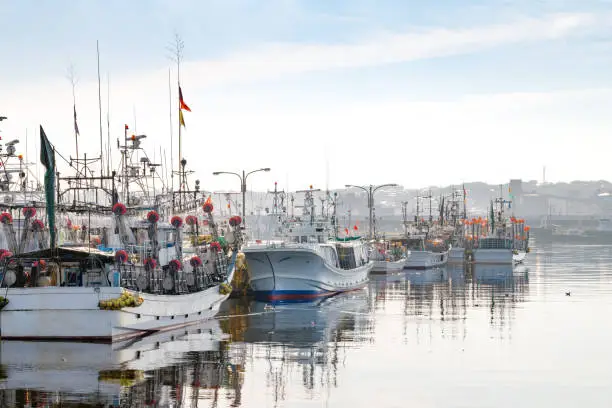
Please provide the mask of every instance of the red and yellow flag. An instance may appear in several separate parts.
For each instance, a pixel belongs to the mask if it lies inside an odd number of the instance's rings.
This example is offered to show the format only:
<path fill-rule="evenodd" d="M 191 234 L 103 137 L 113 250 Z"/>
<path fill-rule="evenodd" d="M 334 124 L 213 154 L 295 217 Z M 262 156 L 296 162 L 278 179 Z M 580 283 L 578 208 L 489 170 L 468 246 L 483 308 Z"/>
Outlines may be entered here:
<path fill-rule="evenodd" d="M 191 112 L 191 109 L 186 104 L 183 99 L 182 91 L 180 85 L 179 88 L 179 100 L 180 108 L 181 110 L 185 110 Z"/>

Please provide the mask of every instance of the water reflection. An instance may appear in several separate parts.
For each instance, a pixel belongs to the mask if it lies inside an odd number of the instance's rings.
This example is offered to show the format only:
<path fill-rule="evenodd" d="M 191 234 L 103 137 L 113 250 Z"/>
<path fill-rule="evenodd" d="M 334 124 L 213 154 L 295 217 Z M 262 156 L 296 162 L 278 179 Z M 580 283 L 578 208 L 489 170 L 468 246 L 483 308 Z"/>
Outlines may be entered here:
<path fill-rule="evenodd" d="M 483 324 L 498 330 L 502 339 L 515 319 L 514 310 L 529 299 L 529 269 L 523 266 L 517 267 L 474 265 L 465 268 L 458 266 L 373 277 L 366 289 L 310 303 L 271 306 L 246 299 L 235 299 L 225 302 L 217 319 L 197 326 L 153 336 L 128 344 L 114 345 L 20 342 L 1 342 L 0 405 L 9 407 L 80 403 L 84 406 L 190 406 L 268 406 L 289 405 L 298 401 L 332 398 L 334 390 L 340 389 L 344 378 L 354 377 L 351 358 L 362 349 L 375 349 L 384 357 L 397 329 L 405 342 L 421 341 L 424 334 L 442 339 L 467 339 L 469 322 L 475 325 Z"/>
<path fill-rule="evenodd" d="M 323 389 L 337 386 L 338 376 L 338 365 L 346 358 L 346 349 L 364 340 L 372 330 L 368 313 L 368 293 L 365 289 L 310 303 L 278 305 L 272 307 L 264 303 L 236 300 L 228 302 L 220 312 L 230 316 L 223 324 L 228 330 L 232 341 L 229 347 L 234 356 L 242 355 L 241 361 L 245 361 L 249 358 L 263 369 L 265 377 L 265 384 L 275 405 L 287 398 L 289 383 L 295 374 L 299 375 L 303 388 L 312 395 L 317 395 Z M 236 318 L 240 323 L 236 325 Z"/>
<path fill-rule="evenodd" d="M 222 386 L 230 388 L 236 386 L 231 378 L 232 366 L 226 366 L 227 356 L 219 323 L 215 320 L 188 328 L 151 336 L 134 342 L 113 345 L 82 343 L 2 341 L 1 346 L 1 359 L 3 379 L 0 385 L 0 406 L 44 406 L 50 404 L 64 404 L 77 403 L 81 406 L 166 406 L 172 402 L 181 403 L 187 400 L 196 400 L 202 397 L 213 399 L 218 397 L 218 388 Z"/>

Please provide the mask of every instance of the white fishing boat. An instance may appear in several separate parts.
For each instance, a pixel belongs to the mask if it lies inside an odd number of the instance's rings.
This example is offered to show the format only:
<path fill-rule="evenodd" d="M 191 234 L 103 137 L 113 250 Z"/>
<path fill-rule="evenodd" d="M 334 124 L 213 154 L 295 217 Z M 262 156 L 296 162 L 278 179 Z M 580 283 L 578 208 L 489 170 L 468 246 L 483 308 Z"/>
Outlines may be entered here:
<path fill-rule="evenodd" d="M 473 262 L 479 264 L 513 264 L 513 253 L 512 240 L 506 238 L 486 237 L 478 240 L 477 242 L 477 246 L 473 251 Z"/>
<path fill-rule="evenodd" d="M 390 242 L 381 241 L 372 243 L 369 259 L 373 261 L 373 266 L 370 273 L 393 273 L 402 271 L 410 255 L 410 251 L 403 251 L 399 246 L 391 246 Z"/>
<path fill-rule="evenodd" d="M 313 190 L 306 190 L 302 217 L 284 221 L 280 229 L 280 236 L 278 240 L 248 242 L 242 249 L 250 272 L 250 285 L 254 295 L 258 299 L 273 301 L 293 301 L 306 300 L 361 288 L 368 282 L 368 275 L 374 263 L 368 259 L 366 242 L 360 237 L 352 237 L 338 238 L 335 232 L 336 227 L 328 217 L 315 217 Z"/>
<path fill-rule="evenodd" d="M 524 225 L 524 220 L 513 217 L 507 218 L 504 215 L 504 209 L 507 204 L 510 208 L 511 201 L 505 200 L 501 196 L 494 201 L 497 205 L 496 212 L 492 201 L 491 203 L 489 220 L 480 220 L 474 221 L 473 225 L 476 224 L 479 229 L 473 238 L 474 249 L 473 250 L 473 262 L 476 264 L 508 264 L 510 265 L 523 262 L 529 250 L 528 244 L 530 227 Z"/>
<path fill-rule="evenodd" d="M 101 250 L 92 245 L 63 247 L 56 245 L 55 210 L 55 154 L 41 126 L 41 160 L 47 170 L 45 176 L 46 208 L 49 236 L 49 248 L 36 251 L 13 253 L 5 251 L 0 254 L 0 336 L 5 339 L 42 340 L 81 340 L 107 342 L 116 342 L 190 325 L 213 317 L 230 293 L 237 248 L 228 245 L 224 248 L 217 242 L 197 248 L 205 252 L 201 256 L 195 255 L 189 259 L 189 268 L 184 268 L 182 260 L 182 218 L 175 216 L 170 221 L 171 231 L 158 227 L 159 215 L 154 209 L 147 214 L 143 236 L 135 242 L 130 238 L 125 205 L 115 202 L 113 206 L 108 205 L 109 196 L 114 201 L 118 196 L 117 192 L 94 185 L 87 177 L 79 178 L 84 201 L 61 207 L 63 213 L 74 208 L 79 212 L 99 214 L 114 214 L 121 249 Z M 17 247 L 10 213 L 1 213 L 0 220 L 9 237 L 13 247 Z M 240 234 L 239 227 L 235 226 L 234 234 Z M 213 210 L 202 208 L 206 214 Z M 95 202 L 87 201 L 95 197 Z"/>
<path fill-rule="evenodd" d="M 431 199 L 430 202 L 430 219 L 429 223 L 420 217 L 419 200 L 422 197 L 417 197 L 417 206 L 416 215 L 413 222 L 408 222 L 407 202 L 403 203 L 402 212 L 403 217 L 404 237 L 402 240 L 407 250 L 410 254 L 405 263 L 404 269 L 426 269 L 444 266 L 448 261 L 448 249 L 442 240 L 436 239 L 432 240 L 428 239 L 428 236 L 431 223 Z M 432 198 L 430 193 L 428 198 Z"/>
<path fill-rule="evenodd" d="M 234 266 L 234 255 L 221 281 L 207 280 L 200 287 L 195 279 L 190 287 L 181 270 L 138 269 L 122 264 L 122 260 L 116 261 L 113 255 L 87 248 L 58 248 L 18 256 L 3 265 L 3 284 L 1 301 L 4 306 L 0 311 L 0 336 L 4 339 L 39 340 L 81 340 L 105 342 L 116 342 L 190 325 L 213 317 L 219 309 L 220 305 L 229 295 Z M 26 269 L 31 269 L 31 279 L 40 274 L 39 283 L 47 286 L 15 287 Z M 48 264 L 46 274 L 42 269 L 42 264 Z"/>
<path fill-rule="evenodd" d="M 405 264 L 405 269 L 425 269 L 441 267 L 447 264 L 449 251 L 444 247 L 443 242 L 433 239 L 431 245 L 426 245 L 426 236 L 421 234 L 407 236 L 407 245 L 410 255 Z"/>
<path fill-rule="evenodd" d="M 390 273 L 399 272 L 403 270 L 406 264 L 407 258 L 401 258 L 395 261 L 391 260 L 374 260 L 372 269 L 370 273 Z"/>

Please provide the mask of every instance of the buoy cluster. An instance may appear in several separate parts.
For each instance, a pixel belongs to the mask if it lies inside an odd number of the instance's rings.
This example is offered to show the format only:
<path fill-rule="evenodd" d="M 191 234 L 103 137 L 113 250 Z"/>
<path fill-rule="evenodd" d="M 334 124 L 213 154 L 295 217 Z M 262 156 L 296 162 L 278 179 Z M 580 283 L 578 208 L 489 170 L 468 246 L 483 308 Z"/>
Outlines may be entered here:
<path fill-rule="evenodd" d="M 115 299 L 103 300 L 99 302 L 99 307 L 104 310 L 119 310 L 125 307 L 136 307 L 141 305 L 144 301 L 143 297 L 138 297 L 126 291 L 124 291 L 120 297 Z"/>
<path fill-rule="evenodd" d="M 220 284 L 219 291 L 222 295 L 226 295 L 231 293 L 232 291 L 232 286 L 229 284 L 225 282 L 224 282 Z"/>

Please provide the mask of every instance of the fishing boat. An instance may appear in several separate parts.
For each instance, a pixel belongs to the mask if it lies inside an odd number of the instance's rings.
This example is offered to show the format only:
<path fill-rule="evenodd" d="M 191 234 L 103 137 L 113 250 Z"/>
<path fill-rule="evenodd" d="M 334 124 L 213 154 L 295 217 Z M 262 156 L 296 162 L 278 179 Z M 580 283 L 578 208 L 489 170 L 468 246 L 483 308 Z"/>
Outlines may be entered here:
<path fill-rule="evenodd" d="M 526 226 L 523 219 L 518 219 L 513 216 L 508 218 L 504 215 L 504 210 L 507 205 L 509 209 L 512 201 L 506 200 L 501 196 L 495 200 L 495 207 L 493 201 L 491 203 L 489 219 L 485 220 L 479 219 L 472 222 L 473 227 L 477 228 L 473 240 L 473 262 L 477 264 L 513 264 L 523 262 L 529 250 L 528 244 L 530 227 Z"/>
<path fill-rule="evenodd" d="M 405 269 L 425 269 L 441 267 L 447 264 L 449 251 L 441 240 L 434 239 L 427 243 L 425 234 L 412 234 L 407 237 L 406 241 L 408 250 L 410 251 L 410 255 L 405 264 Z"/>
<path fill-rule="evenodd" d="M 56 203 L 56 189 L 55 150 L 40 127 L 41 161 L 46 168 L 45 181 L 46 213 L 49 236 L 49 247 L 35 251 L 3 252 L 0 256 L 1 289 L 0 306 L 0 336 L 5 339 L 42 340 L 81 340 L 107 342 L 117 342 L 179 327 L 191 325 L 214 316 L 222 303 L 230 294 L 237 250 L 236 246 L 211 242 L 203 247 L 211 262 L 204 262 L 200 256 L 194 254 L 189 260 L 189 268 L 184 268 L 181 249 L 183 220 L 176 215 L 169 220 L 172 230 L 158 228 L 159 214 L 154 209 L 148 212 L 145 220 L 136 221 L 145 225 L 146 233 L 133 246 L 125 218 L 130 211 L 139 211 L 116 201 L 120 194 L 114 189 L 116 173 L 91 180 L 84 171 L 75 183 L 81 191 L 82 200 L 60 205 L 61 214 L 73 212 L 114 218 L 121 248 L 101 248 L 91 244 L 62 246 L 57 245 L 55 221 Z M 15 241 L 11 213 L 2 213 L 0 219 L 1 226 L 9 232 L 10 241 Z M 23 214 L 35 214 L 34 210 L 26 207 Z M 42 220 L 30 220 L 32 225 L 40 226 Z M 83 229 L 83 233 L 91 237 L 91 228 Z M 212 212 L 212 208 L 203 208 L 203 212 Z M 239 228 L 235 225 L 235 234 L 240 234 Z"/>
<path fill-rule="evenodd" d="M 429 239 L 429 224 L 419 217 L 418 202 L 417 198 L 417 214 L 413 223 L 410 223 L 407 218 L 407 213 L 406 204 L 404 204 L 403 216 L 404 234 L 403 242 L 410 254 L 405 263 L 404 269 L 426 269 L 444 266 L 448 261 L 448 248 L 441 239 Z"/>
<path fill-rule="evenodd" d="M 325 215 L 317 217 L 315 212 L 314 195 L 315 190 L 311 189 L 297 192 L 305 195 L 301 217 L 288 218 L 283 215 L 277 238 L 264 241 L 247 242 L 242 249 L 250 272 L 250 286 L 256 298 L 271 301 L 301 301 L 353 290 L 363 287 L 368 281 L 368 275 L 374 263 L 368 259 L 366 242 L 359 236 L 338 237 L 335 210 L 336 196 L 329 200 L 334 213 L 329 217 Z"/>
<path fill-rule="evenodd" d="M 467 195 L 465 187 L 464 185 L 461 192 L 454 189 L 448 201 L 449 204 L 447 208 L 448 214 L 446 218 L 449 222 L 449 225 L 452 229 L 448 240 L 449 244 L 448 263 L 456 264 L 465 262 L 467 253 L 466 252 L 466 246 L 465 233 L 467 213 Z M 462 195 L 463 206 L 460 205 L 459 198 Z"/>
<path fill-rule="evenodd" d="M 403 270 L 407 260 L 410 256 L 410 252 L 404 250 L 401 246 L 401 242 L 393 243 L 393 246 L 389 241 L 383 240 L 379 240 L 371 244 L 370 258 L 373 262 L 371 273 L 390 273 L 399 272 Z"/>

